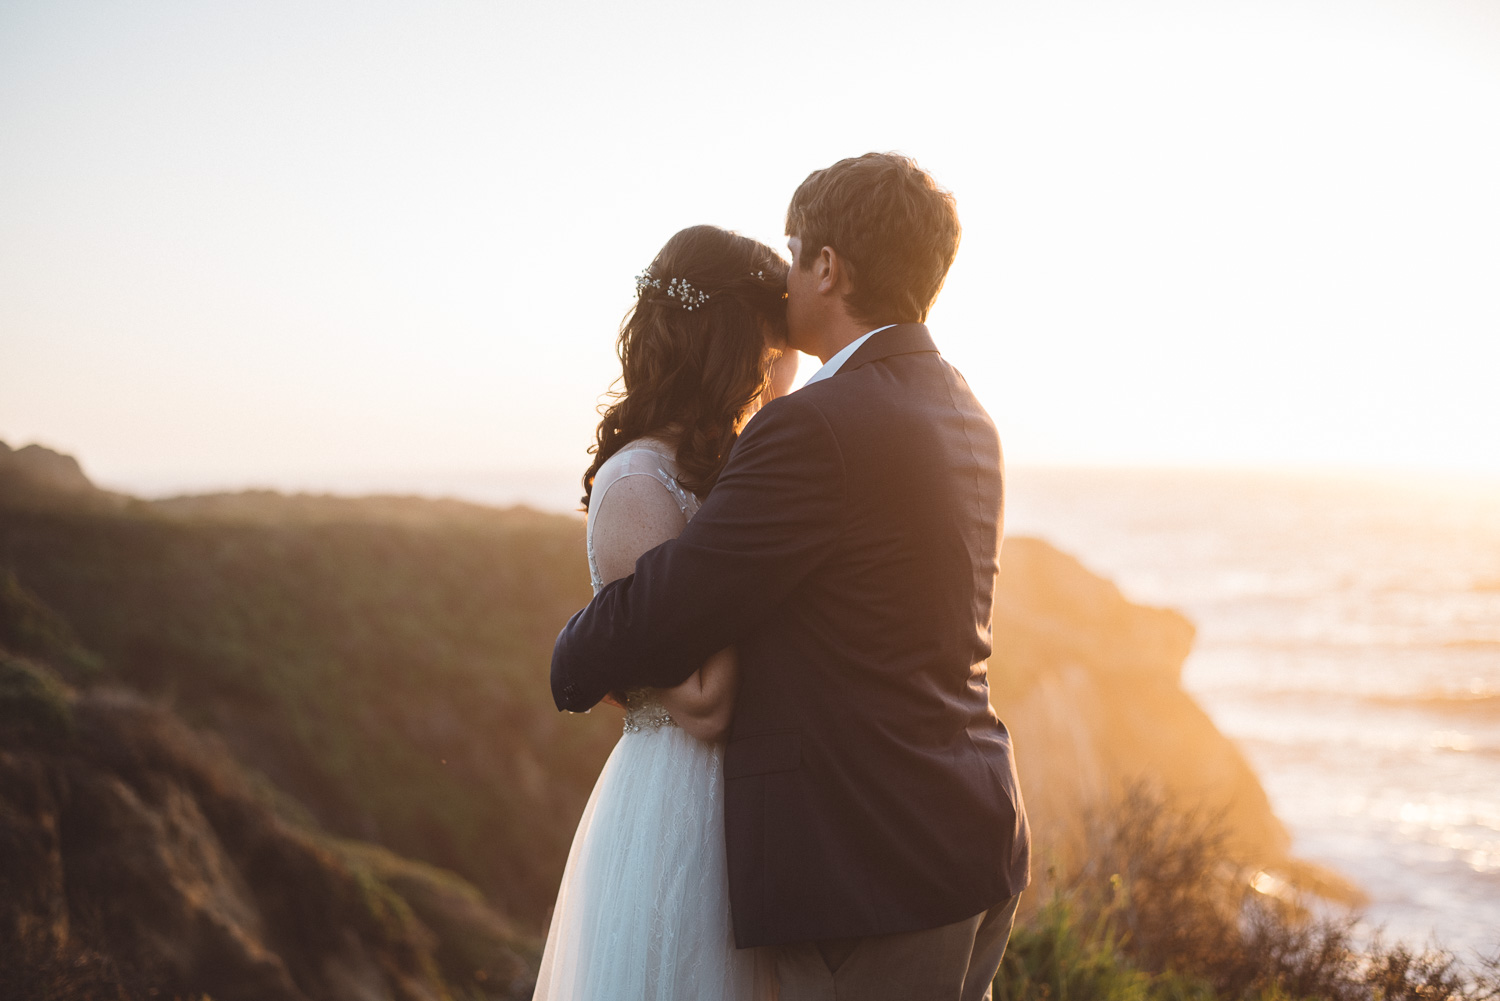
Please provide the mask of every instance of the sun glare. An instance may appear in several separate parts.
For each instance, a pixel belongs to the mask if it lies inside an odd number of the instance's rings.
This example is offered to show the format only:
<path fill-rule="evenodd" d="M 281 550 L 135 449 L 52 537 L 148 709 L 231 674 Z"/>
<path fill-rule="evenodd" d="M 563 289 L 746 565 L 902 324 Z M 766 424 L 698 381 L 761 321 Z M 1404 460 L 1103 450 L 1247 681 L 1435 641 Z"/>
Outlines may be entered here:
<path fill-rule="evenodd" d="M 72 21 L 47 4 L 8 7 L 0 46 L 0 122 L 13 140 L 0 153 L 0 275 L 13 293 L 0 302 L 0 437 L 65 446 L 111 483 L 138 489 L 394 481 L 578 463 L 615 368 L 611 343 L 637 271 L 681 225 L 715 221 L 781 247 L 785 200 L 807 171 L 866 148 L 908 151 L 957 193 L 966 237 L 931 326 L 993 414 L 1013 461 L 1052 464 L 1411 469 L 1500 477 L 1500 398 L 1488 383 L 1499 366 L 1500 187 L 1500 83 L 1492 24 L 1459 3 L 1402 8 L 1333 3 L 1190 7 L 1161 1 L 1124 10 L 1061 5 L 943 9 L 950 46 L 911 51 L 890 20 L 817 11 L 803 28 L 860 42 L 828 53 L 828 73 L 861 82 L 860 98 L 821 118 L 767 80 L 795 80 L 805 65 L 785 50 L 779 11 L 718 31 L 713 11 L 683 22 L 603 7 L 557 42 L 564 14 L 504 7 L 414 14 L 376 6 L 356 23 L 310 6 L 295 21 L 188 6 Z M 901 50 L 901 74 L 877 72 L 878 54 Z M 668 87 L 670 112 L 655 95 L 676 75 L 700 84 Z M 701 30 L 727 39 L 725 50 L 698 45 Z"/>

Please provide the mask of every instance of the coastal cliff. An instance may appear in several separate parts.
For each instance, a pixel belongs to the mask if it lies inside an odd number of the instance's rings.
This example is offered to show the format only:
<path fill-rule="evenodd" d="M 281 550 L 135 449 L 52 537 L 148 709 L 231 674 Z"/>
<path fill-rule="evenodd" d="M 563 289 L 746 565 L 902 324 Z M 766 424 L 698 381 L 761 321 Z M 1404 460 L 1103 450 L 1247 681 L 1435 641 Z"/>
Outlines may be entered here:
<path fill-rule="evenodd" d="M 144 501 L 94 490 L 72 459 L 35 446 L 0 450 L 0 640 L 17 711 L 7 724 L 0 690 L 0 840 L 26 847 L 27 864 L 0 873 L 32 910 L 6 912 L 38 942 L 80 941 L 107 960 L 140 952 L 139 940 L 175 944 L 157 959 L 185 988 L 222 994 L 196 973 L 225 948 L 262 972 L 268 997 L 438 996 L 453 976 L 486 996 L 507 997 L 544 926 L 574 826 L 620 724 L 609 710 L 567 717 L 553 711 L 546 675 L 552 637 L 589 595 L 580 518 L 417 498 L 289 497 L 267 492 Z M 1131 604 L 1114 586 L 1040 539 L 1007 539 L 994 615 L 993 702 L 1012 732 L 1037 848 L 1037 875 L 1075 862 L 1087 819 L 1142 781 L 1184 806 L 1224 812 L 1238 858 L 1308 887 L 1348 890 L 1288 857 L 1289 839 L 1246 760 L 1179 685 L 1194 630 L 1178 613 Z M 481 985 L 443 950 L 451 939 L 480 944 L 496 978 Z M 348 927 L 353 939 L 304 939 L 296 922 Z M 124 931 L 90 938 L 102 917 Z"/>
<path fill-rule="evenodd" d="M 231 1001 L 441 1001 L 462 987 L 465 997 L 502 1001 L 530 996 L 530 943 L 459 877 L 372 846 L 330 836 L 297 821 L 295 810 L 241 769 L 218 741 L 194 733 L 167 709 L 117 687 L 75 693 L 42 662 L 0 649 L 0 997 L 13 998 L 104 999 L 158 996 Z"/>
<path fill-rule="evenodd" d="M 993 619 L 995 645 L 990 664 L 992 703 L 1014 736 L 1022 786 L 1038 849 L 1036 870 L 1044 877 L 1049 866 L 1070 869 L 1083 848 L 1085 819 L 1105 813 L 1134 787 L 1147 787 L 1156 798 L 1222 823 L 1230 852 L 1246 866 L 1267 871 L 1291 885 L 1353 903 L 1360 892 L 1338 876 L 1291 857 L 1289 834 L 1273 811 L 1261 783 L 1239 748 L 1222 734 L 1181 683 L 1181 672 L 1194 640 L 1194 626 L 1176 611 L 1133 604 L 1109 581 L 1087 570 L 1078 560 L 1035 538 L 1010 538 L 1004 544 Z"/>

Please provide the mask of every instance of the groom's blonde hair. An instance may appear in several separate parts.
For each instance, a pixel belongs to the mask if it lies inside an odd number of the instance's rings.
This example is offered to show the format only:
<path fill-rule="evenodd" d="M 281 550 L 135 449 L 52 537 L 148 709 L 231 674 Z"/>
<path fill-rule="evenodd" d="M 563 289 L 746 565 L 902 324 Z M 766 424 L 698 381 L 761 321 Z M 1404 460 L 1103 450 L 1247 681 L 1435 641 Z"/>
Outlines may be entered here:
<path fill-rule="evenodd" d="M 786 233 L 801 240 L 801 257 L 794 266 L 808 268 L 824 246 L 833 248 L 850 271 L 853 287 L 844 300 L 854 318 L 871 323 L 924 322 L 957 252 L 961 231 L 953 195 L 942 188 L 910 158 L 896 153 L 869 153 L 844 160 L 809 175 L 794 193 L 787 212 Z"/>

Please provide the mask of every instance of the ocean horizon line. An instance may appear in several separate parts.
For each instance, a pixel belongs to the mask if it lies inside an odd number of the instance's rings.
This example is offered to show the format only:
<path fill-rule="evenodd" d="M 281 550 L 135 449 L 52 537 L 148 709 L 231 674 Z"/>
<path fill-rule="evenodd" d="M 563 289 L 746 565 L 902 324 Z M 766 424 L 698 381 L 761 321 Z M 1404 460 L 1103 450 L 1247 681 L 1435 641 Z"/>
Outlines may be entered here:
<path fill-rule="evenodd" d="M 100 488 L 148 500 L 215 494 L 259 492 L 350 497 L 395 496 L 459 500 L 502 507 L 519 505 L 564 512 L 579 510 L 584 463 L 519 465 L 469 469 L 297 471 L 275 474 L 206 473 L 166 471 L 92 473 L 86 465 L 85 472 Z M 1175 479 L 1182 484 L 1245 481 L 1334 489 L 1352 487 L 1376 488 L 1383 492 L 1500 494 L 1500 474 L 1416 468 L 1355 466 L 1105 463 L 1022 462 L 1006 464 L 1012 483 L 1033 478 L 1135 478 L 1165 486 Z"/>

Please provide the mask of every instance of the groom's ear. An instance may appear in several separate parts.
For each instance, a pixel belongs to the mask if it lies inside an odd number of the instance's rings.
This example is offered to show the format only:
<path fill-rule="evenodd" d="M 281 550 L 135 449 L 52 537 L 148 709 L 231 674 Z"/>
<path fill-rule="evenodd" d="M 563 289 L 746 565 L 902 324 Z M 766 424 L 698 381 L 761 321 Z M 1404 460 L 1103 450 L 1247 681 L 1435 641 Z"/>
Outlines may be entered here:
<path fill-rule="evenodd" d="M 820 251 L 818 258 L 813 263 L 813 271 L 817 290 L 820 294 L 847 293 L 850 271 L 847 264 L 834 248 L 825 245 Z"/>

